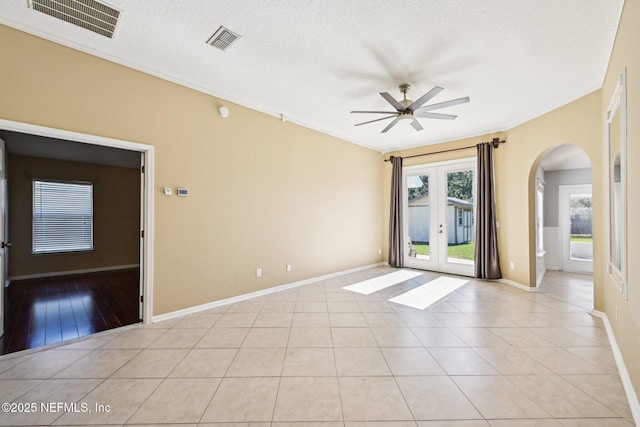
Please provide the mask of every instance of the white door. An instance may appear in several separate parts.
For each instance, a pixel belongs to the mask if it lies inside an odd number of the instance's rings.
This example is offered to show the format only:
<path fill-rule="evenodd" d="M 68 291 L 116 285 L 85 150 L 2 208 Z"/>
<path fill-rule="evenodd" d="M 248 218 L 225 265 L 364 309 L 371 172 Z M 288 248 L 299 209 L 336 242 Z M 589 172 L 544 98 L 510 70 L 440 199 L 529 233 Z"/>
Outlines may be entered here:
<path fill-rule="evenodd" d="M 470 276 L 474 275 L 475 203 L 475 161 L 468 160 L 405 168 L 403 172 L 404 208 L 405 265 L 409 267 Z"/>
<path fill-rule="evenodd" d="M 4 299 L 7 270 L 7 249 L 11 244 L 5 241 L 6 237 L 6 209 L 7 203 L 6 199 L 7 195 L 6 190 L 6 177 L 5 144 L 4 140 L 0 139 L 0 247 L 0 278 L 1 282 L 0 289 L 0 337 L 2 337 L 4 333 Z"/>
<path fill-rule="evenodd" d="M 593 243 L 591 218 L 592 210 L 592 189 L 590 185 L 559 185 L 560 207 L 559 211 L 562 241 L 563 261 L 563 271 L 589 273 L 593 273 Z"/>

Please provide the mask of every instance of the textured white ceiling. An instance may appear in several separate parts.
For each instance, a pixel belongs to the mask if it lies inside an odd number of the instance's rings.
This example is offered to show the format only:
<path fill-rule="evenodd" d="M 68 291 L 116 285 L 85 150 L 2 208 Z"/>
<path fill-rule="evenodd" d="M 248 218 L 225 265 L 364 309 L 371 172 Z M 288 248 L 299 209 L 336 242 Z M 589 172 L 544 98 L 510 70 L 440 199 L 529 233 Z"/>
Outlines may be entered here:
<path fill-rule="evenodd" d="M 624 0 L 398 0 L 109 0 L 110 5 L 124 12 L 112 40 L 27 8 L 27 0 L 1 0 L 0 11 L 1 23 L 220 97 L 317 130 L 383 152 L 505 130 L 587 94 L 601 87 Z M 351 110 L 386 110 L 390 107 L 377 93 L 388 92 L 400 99 L 397 86 L 405 81 L 413 86 L 408 98 L 415 99 L 436 85 L 446 88 L 429 103 L 469 96 L 472 102 L 437 111 L 460 116 L 454 121 L 419 119 L 425 130 L 419 132 L 402 122 L 386 134 L 380 134 L 387 121 L 354 128 L 353 124 L 381 116 L 349 114 Z M 204 43 L 221 24 L 243 36 L 225 53 Z"/>

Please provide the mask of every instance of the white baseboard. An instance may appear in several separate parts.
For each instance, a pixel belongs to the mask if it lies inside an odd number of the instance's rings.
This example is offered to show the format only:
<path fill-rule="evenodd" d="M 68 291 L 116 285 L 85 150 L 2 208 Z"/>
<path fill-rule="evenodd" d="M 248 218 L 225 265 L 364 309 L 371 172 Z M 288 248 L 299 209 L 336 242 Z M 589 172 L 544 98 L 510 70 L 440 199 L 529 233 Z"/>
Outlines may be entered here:
<path fill-rule="evenodd" d="M 530 292 L 539 292 L 539 289 L 536 287 L 530 287 L 514 281 L 512 281 L 508 279 L 498 279 L 492 281 L 515 287 L 519 289 L 524 290 Z"/>
<path fill-rule="evenodd" d="M 15 276 L 10 277 L 7 281 L 10 283 L 13 281 L 34 279 L 61 276 L 93 273 L 110 271 L 123 270 L 135 268 L 139 268 L 139 264 L 132 264 L 128 265 L 105 267 L 65 271 L 54 272 Z"/>
<path fill-rule="evenodd" d="M 388 265 L 385 261 L 373 264 L 354 268 L 311 278 L 300 281 L 273 287 L 229 298 L 187 308 L 155 316 L 152 317 L 151 322 L 153 323 L 163 321 L 190 314 L 196 313 L 210 309 L 226 305 L 248 300 L 267 295 L 298 287 L 324 280 L 359 271 L 365 270 L 379 266 Z"/>
<path fill-rule="evenodd" d="M 609 339 L 613 354 L 623 386 L 625 391 L 635 424 L 640 426 L 640 404 L 630 377 L 623 359 L 622 355 L 606 313 L 595 310 L 591 310 L 591 314 L 602 319 Z"/>
<path fill-rule="evenodd" d="M 547 269 L 545 268 L 539 275 L 536 280 L 536 288 L 539 287 L 543 279 L 545 274 L 546 274 Z"/>

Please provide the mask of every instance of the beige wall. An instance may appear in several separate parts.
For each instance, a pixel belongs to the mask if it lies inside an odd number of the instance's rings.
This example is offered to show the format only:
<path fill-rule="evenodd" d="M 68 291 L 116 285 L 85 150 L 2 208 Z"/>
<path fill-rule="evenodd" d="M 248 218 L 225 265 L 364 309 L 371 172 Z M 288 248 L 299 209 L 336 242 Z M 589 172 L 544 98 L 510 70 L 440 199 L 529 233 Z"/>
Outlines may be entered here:
<path fill-rule="evenodd" d="M 594 258 L 594 308 L 607 313 L 636 392 L 640 395 L 640 364 L 637 359 L 640 352 L 640 265 L 634 261 L 634 255 L 640 253 L 640 222 L 632 220 L 627 221 L 628 267 L 628 301 L 623 298 L 606 271 L 609 235 L 608 229 L 607 156 L 605 117 L 608 106 L 623 68 L 627 66 L 628 162 L 627 218 L 635 218 L 640 210 L 640 194 L 632 184 L 640 181 L 640 169 L 634 166 L 640 159 L 640 121 L 634 119 L 640 115 L 640 55 L 636 44 L 640 38 L 640 2 L 626 1 L 613 51 L 602 89 L 594 92 L 542 116 L 499 134 L 423 147 L 389 154 L 402 156 L 436 151 L 491 140 L 495 135 L 508 140 L 495 152 L 496 206 L 500 227 L 498 231 L 502 271 L 505 278 L 529 286 L 535 286 L 535 247 L 529 242 L 535 242 L 534 192 L 536 171 L 543 157 L 554 147 L 564 144 L 574 144 L 586 152 L 592 163 Z M 385 164 L 383 186 L 384 215 L 383 234 L 387 253 L 388 218 L 391 165 Z M 473 149 L 410 160 L 407 164 L 434 162 L 473 155 Z M 515 262 L 515 270 L 509 270 L 509 262 Z"/>
<path fill-rule="evenodd" d="M 224 121 L 215 114 L 220 100 L 1 26 L 3 66 L 0 70 L 0 118 L 154 145 L 156 149 L 155 258 L 155 310 L 157 314 L 352 267 L 373 263 L 387 258 L 390 164 L 382 164 L 380 154 L 230 103 L 231 116 Z M 555 146 L 568 143 L 579 145 L 592 159 L 594 210 L 595 282 L 595 308 L 607 312 L 637 392 L 640 388 L 640 265 L 629 263 L 629 300 L 624 300 L 609 280 L 605 268 L 608 233 L 606 225 L 606 154 L 603 117 L 622 66 L 628 67 L 629 165 L 640 158 L 640 123 L 632 118 L 640 116 L 640 58 L 635 45 L 640 38 L 640 3 L 627 0 L 603 89 L 503 133 L 403 151 L 396 154 L 407 155 L 478 143 L 497 136 L 508 140 L 495 152 L 500 257 L 505 278 L 528 285 L 535 283 L 535 255 L 530 248 L 533 237 L 533 185 L 537 166 L 544 155 Z M 628 254 L 640 253 L 640 224 L 629 220 Z M 406 165 L 472 156 L 473 149 L 406 161 Z M 182 185 L 192 190 L 189 198 L 162 197 L 160 187 Z M 628 198 L 628 216 L 640 209 L 640 195 L 630 187 Z M 628 183 L 640 182 L 640 168 L 629 168 Z M 255 279 L 255 267 L 263 267 L 264 277 Z M 284 265 L 291 262 L 294 271 L 286 274 Z M 383 258 L 376 254 L 379 247 L 385 248 Z M 619 310 L 619 321 L 613 320 L 616 306 Z"/>
<path fill-rule="evenodd" d="M 0 118 L 147 144 L 155 146 L 155 205 L 154 314 L 159 314 L 329 273 L 380 262 L 381 154 L 278 119 L 5 27 L 0 26 L 3 65 L 0 69 Z M 163 186 L 190 188 L 190 197 L 164 196 L 160 191 Z M 229 119 L 220 119 L 215 109 L 223 103 L 230 109 Z M 256 267 L 263 268 L 263 277 L 255 278 Z M 292 264 L 292 272 L 286 272 L 285 264 Z"/>
<path fill-rule="evenodd" d="M 494 151 L 494 163 L 497 219 L 499 223 L 498 238 L 502 273 L 504 278 L 528 286 L 535 286 L 535 252 L 529 250 L 529 241 L 535 242 L 534 225 L 534 190 L 536 170 L 545 154 L 556 146 L 569 143 L 577 145 L 585 151 L 591 159 L 599 158 L 601 146 L 601 125 L 599 121 L 601 92 L 597 91 L 578 100 L 508 131 L 483 136 L 396 152 L 389 154 L 404 156 L 434 152 L 446 149 L 469 146 L 498 137 L 507 141 Z M 475 148 L 468 149 L 405 160 L 404 166 L 442 161 L 475 156 Z M 387 163 L 384 171 L 385 221 L 388 221 L 390 181 L 391 166 Z M 602 186 L 594 186 L 594 203 L 602 203 Z M 594 231 L 595 246 L 598 242 L 602 231 L 601 226 Z M 387 235 L 389 225 L 383 224 L 383 235 Z M 594 166 L 593 173 L 601 173 L 600 166 Z M 510 270 L 511 261 L 516 266 Z"/>
<path fill-rule="evenodd" d="M 9 258 L 9 278 L 28 275 L 139 264 L 140 175 L 137 169 L 88 164 L 25 156 L 12 155 L 8 157 L 8 172 L 9 235 L 13 244 Z M 71 181 L 85 181 L 94 183 L 94 250 L 89 252 L 32 255 L 32 179 L 41 179 Z"/>
<path fill-rule="evenodd" d="M 535 233 L 531 226 L 534 222 L 534 192 L 528 190 L 534 188 L 536 170 L 545 153 L 559 145 L 569 143 L 580 146 L 593 158 L 600 151 L 600 126 L 598 122 L 600 102 L 599 92 L 595 92 L 574 102 L 508 131 L 442 144 L 427 146 L 392 154 L 398 154 L 402 156 L 434 152 L 450 148 L 469 146 L 498 137 L 507 141 L 494 151 L 494 163 L 497 219 L 499 223 L 498 240 L 502 273 L 505 279 L 529 286 L 535 286 L 535 253 L 529 250 L 529 241 L 535 241 Z M 406 165 L 449 160 L 466 157 L 475 156 L 475 148 L 409 159 Z M 389 177 L 391 168 L 388 164 L 384 174 Z M 594 188 L 594 200 L 598 200 L 599 194 Z M 388 207 L 385 205 L 385 212 L 388 218 Z M 384 190 L 388 194 L 389 190 L 388 185 Z M 382 233 L 388 232 L 386 225 Z M 515 268 L 511 269 L 511 262 Z"/>
<path fill-rule="evenodd" d="M 628 285 L 628 300 L 623 299 L 604 268 L 600 269 L 596 278 L 602 287 L 602 299 L 597 309 L 604 311 L 611 322 L 618 343 L 635 388 L 636 394 L 640 395 L 640 267 L 636 257 L 640 252 L 640 225 L 637 220 L 640 209 L 640 193 L 636 184 L 640 182 L 640 170 L 637 166 L 640 159 L 640 120 L 640 52 L 637 46 L 640 39 L 640 2 L 627 0 L 625 4 L 613 50 L 603 85 L 600 117 L 604 118 L 611 98 L 624 67 L 627 68 L 627 227 Z M 607 159 L 607 147 L 604 143 L 598 155 L 603 159 Z M 601 218 L 606 218 L 607 207 L 605 203 L 600 212 Z M 608 243 L 608 227 L 603 228 L 604 241 Z M 607 256 L 607 247 L 605 244 L 600 253 L 603 258 Z M 601 132 L 603 141 L 606 140 L 606 129 L 603 125 Z M 606 176 L 601 176 L 601 186 L 606 187 Z M 616 321 L 616 306 L 619 313 Z"/>
<path fill-rule="evenodd" d="M 604 173 L 600 153 L 602 145 L 601 135 L 602 121 L 600 115 L 601 93 L 599 90 L 542 116 L 507 131 L 508 143 L 503 145 L 505 149 L 501 154 L 501 165 L 496 168 L 497 194 L 502 195 L 509 195 L 498 202 L 502 233 L 499 240 L 503 243 L 503 264 L 513 260 L 516 264 L 516 270 L 503 270 L 509 279 L 534 287 L 536 282 L 535 223 L 535 196 L 536 174 L 538 166 L 547 153 L 559 145 L 572 144 L 582 149 L 588 156 L 591 161 L 593 182 L 592 187 L 594 206 L 599 206 L 606 201 L 603 195 L 603 189 L 598 179 Z M 598 253 L 603 246 L 603 219 L 596 209 L 593 214 L 594 253 Z M 594 272 L 602 268 L 602 258 L 596 256 L 594 260 Z"/>

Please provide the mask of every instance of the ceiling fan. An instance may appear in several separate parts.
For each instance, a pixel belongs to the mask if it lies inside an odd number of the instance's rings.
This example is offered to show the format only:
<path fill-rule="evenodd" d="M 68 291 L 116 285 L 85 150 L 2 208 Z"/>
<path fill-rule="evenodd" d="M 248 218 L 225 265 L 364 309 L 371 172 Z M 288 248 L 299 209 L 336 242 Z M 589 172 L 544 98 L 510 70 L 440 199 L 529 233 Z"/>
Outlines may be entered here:
<path fill-rule="evenodd" d="M 392 118 L 395 119 L 383 129 L 382 133 L 387 132 L 401 120 L 411 120 L 412 127 L 418 132 L 424 129 L 416 118 L 425 118 L 449 120 L 454 120 L 457 116 L 448 114 L 434 113 L 431 111 L 469 102 L 469 97 L 460 98 L 429 105 L 422 106 L 444 89 L 436 86 L 415 101 L 407 99 L 406 95 L 410 88 L 410 84 L 404 83 L 399 86 L 400 91 L 403 95 L 403 100 L 398 101 L 392 97 L 389 93 L 385 92 L 379 93 L 383 98 L 397 110 L 395 111 L 351 111 L 351 113 L 386 114 L 391 114 L 385 117 L 356 124 L 358 126 Z"/>

